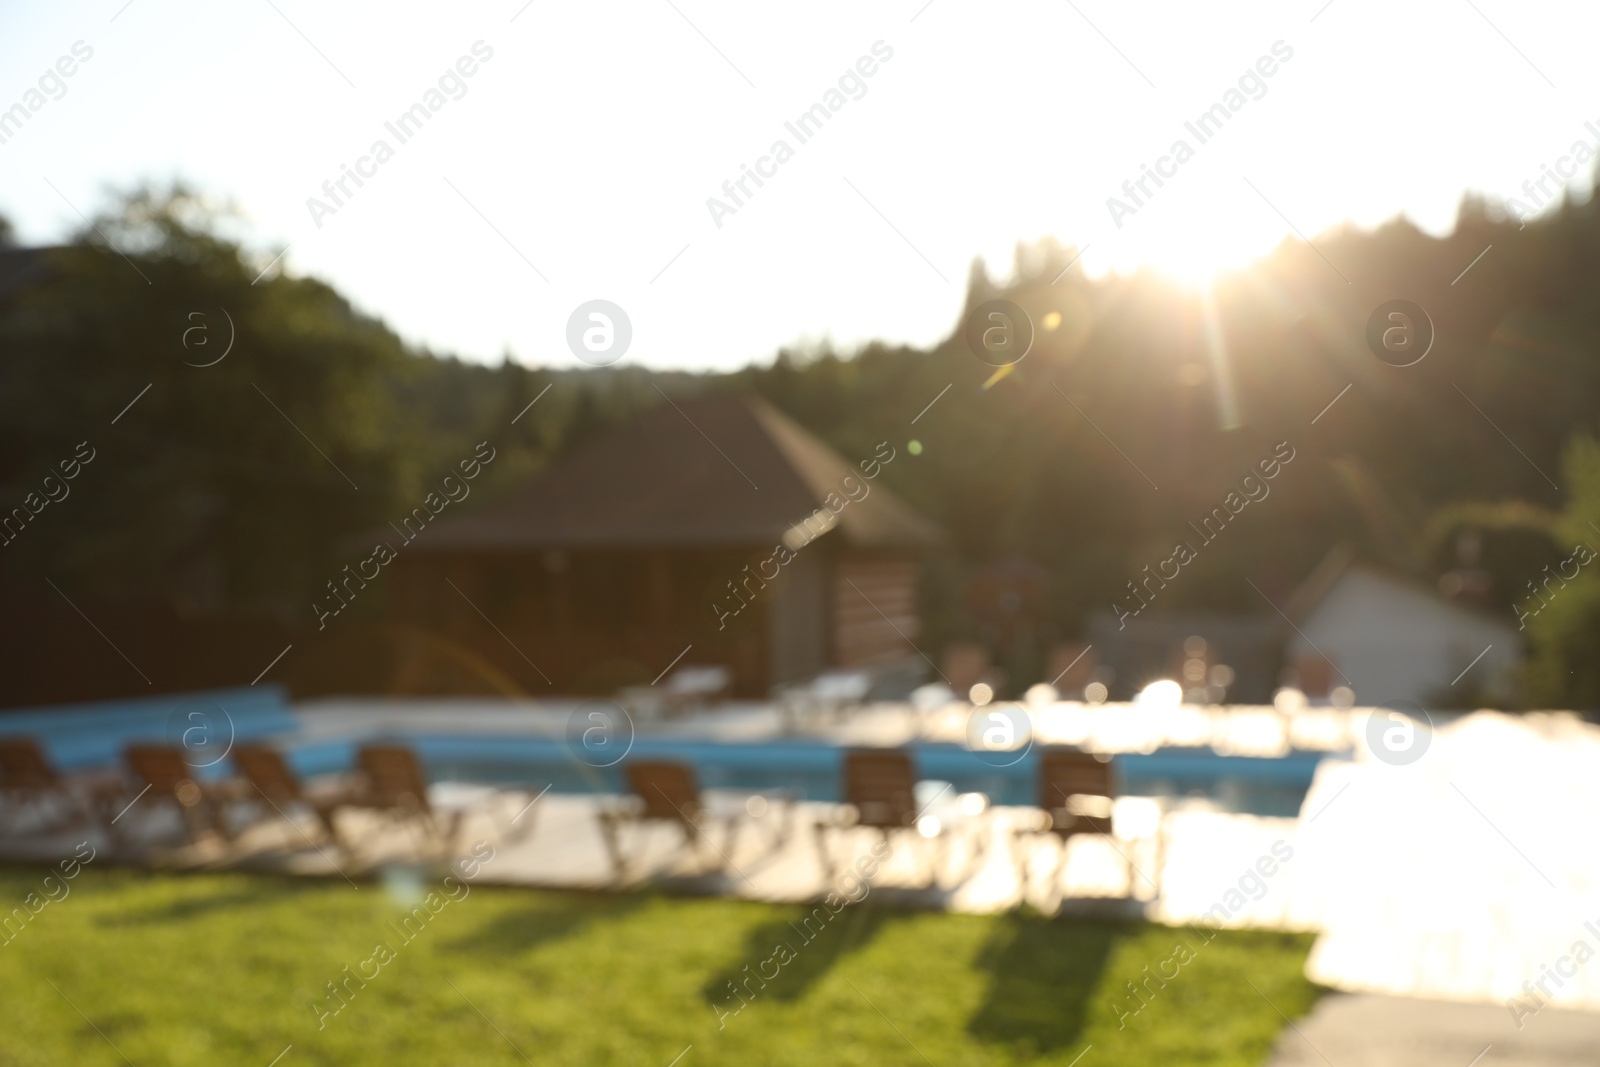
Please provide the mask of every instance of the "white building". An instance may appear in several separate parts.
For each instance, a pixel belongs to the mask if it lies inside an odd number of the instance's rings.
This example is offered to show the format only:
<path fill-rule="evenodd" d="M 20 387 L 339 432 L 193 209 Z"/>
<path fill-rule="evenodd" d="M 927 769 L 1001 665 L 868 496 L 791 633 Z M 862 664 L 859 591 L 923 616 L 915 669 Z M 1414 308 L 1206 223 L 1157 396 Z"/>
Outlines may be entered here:
<path fill-rule="evenodd" d="M 1296 594 L 1290 612 L 1297 628 L 1289 635 L 1285 659 L 1298 672 L 1300 685 L 1313 699 L 1340 685 L 1348 686 L 1362 705 L 1379 705 L 1403 699 L 1427 707 L 1455 684 L 1465 696 L 1476 694 L 1489 699 L 1509 696 L 1514 690 L 1516 670 L 1522 658 L 1523 643 L 1515 626 L 1473 606 L 1453 601 L 1403 573 L 1355 559 L 1348 550 L 1338 549 L 1325 559 Z"/>

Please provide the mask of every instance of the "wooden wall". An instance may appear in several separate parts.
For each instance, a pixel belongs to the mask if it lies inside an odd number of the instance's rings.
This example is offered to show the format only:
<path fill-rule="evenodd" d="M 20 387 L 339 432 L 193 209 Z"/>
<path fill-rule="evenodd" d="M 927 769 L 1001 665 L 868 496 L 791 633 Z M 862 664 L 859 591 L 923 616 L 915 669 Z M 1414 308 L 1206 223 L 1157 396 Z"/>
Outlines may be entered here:
<path fill-rule="evenodd" d="M 833 586 L 834 610 L 833 658 L 836 665 L 846 667 L 882 665 L 897 662 L 916 652 L 910 643 L 917 640 L 920 624 L 916 608 L 917 562 L 903 557 L 853 556 L 843 557 L 837 564 Z"/>
<path fill-rule="evenodd" d="M 803 679 L 831 666 L 877 665 L 905 659 L 919 630 L 915 607 L 916 563 L 903 558 L 839 555 L 822 544 L 802 553 L 771 582 L 755 582 L 744 567 L 770 555 L 770 551 L 674 550 L 429 554 L 398 560 L 394 619 L 484 660 L 533 695 L 555 692 L 613 692 L 624 685 L 647 684 L 691 644 L 679 665 L 716 664 L 732 667 L 738 695 L 763 698 L 776 683 Z M 737 599 L 728 582 L 734 581 L 749 602 Z"/>
<path fill-rule="evenodd" d="M 648 684 L 691 644 L 680 664 L 720 664 L 732 667 L 739 692 L 764 694 L 767 685 L 766 606 L 759 597 L 719 628 L 712 603 L 740 606 L 725 584 L 743 568 L 746 558 L 737 552 L 656 550 L 516 553 L 433 554 L 406 559 L 397 577 L 396 618 L 412 626 L 438 633 L 486 658 L 534 695 L 552 692 L 612 692 L 624 685 Z"/>

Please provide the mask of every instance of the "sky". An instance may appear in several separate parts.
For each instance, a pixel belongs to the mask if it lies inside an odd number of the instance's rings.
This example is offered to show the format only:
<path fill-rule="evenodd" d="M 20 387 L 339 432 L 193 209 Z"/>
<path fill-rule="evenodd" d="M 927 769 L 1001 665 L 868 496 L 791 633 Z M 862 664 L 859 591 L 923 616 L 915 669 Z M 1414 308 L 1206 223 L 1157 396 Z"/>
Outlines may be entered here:
<path fill-rule="evenodd" d="M 663 0 L 605 3 L 316 4 L 305 0 L 97 0 L 74 5 L 9 5 L 0 16 L 0 110 L 42 102 L 0 147 L 0 208 L 28 244 L 62 241 L 122 189 L 180 179 L 241 213 L 245 240 L 266 272 L 322 277 L 409 342 L 473 360 L 577 368 L 567 326 L 580 305 L 603 299 L 623 309 L 632 331 L 624 360 L 654 368 L 734 369 L 797 345 L 934 344 L 953 330 L 975 258 L 1006 277 L 1017 244 L 1051 236 L 1084 252 L 1074 268 L 1095 276 L 1150 267 L 1199 285 L 1212 273 L 1348 223 L 1367 229 L 1402 214 L 1434 234 L 1448 232 L 1464 191 L 1512 198 L 1579 142 L 1600 143 L 1600 73 L 1591 61 L 1600 7 L 1487 0 L 1184 2 L 902 0 L 779 6 Z M 1217 103 L 1237 106 L 1204 142 L 1185 127 Z M 435 107 L 405 141 L 386 127 L 417 104 Z M 803 140 L 786 126 L 820 103 L 828 116 Z M 1150 165 L 1169 175 L 1134 198 L 1123 189 Z M 334 200 L 323 187 L 359 164 L 366 176 Z M 732 189 L 747 165 L 768 175 Z M 1588 167 L 1571 184 L 1587 196 Z"/>

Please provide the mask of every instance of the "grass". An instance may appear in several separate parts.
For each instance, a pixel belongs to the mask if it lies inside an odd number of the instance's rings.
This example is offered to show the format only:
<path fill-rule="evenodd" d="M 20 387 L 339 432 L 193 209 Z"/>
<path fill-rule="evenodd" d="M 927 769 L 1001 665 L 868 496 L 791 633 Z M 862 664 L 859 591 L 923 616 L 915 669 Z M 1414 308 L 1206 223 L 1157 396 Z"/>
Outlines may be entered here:
<path fill-rule="evenodd" d="M 171 875 L 89 866 L 0 950 L 0 1065 L 232 1064 L 265 1066 L 292 1044 L 278 1066 L 511 1064 L 666 1067 L 691 1044 L 679 1067 L 762 1064 L 962 1065 L 1069 1064 L 1092 1044 L 1081 1065 L 1259 1065 L 1288 1017 L 1303 1015 L 1317 993 L 1302 975 L 1309 937 L 1225 930 L 1208 942 L 1187 929 L 1008 916 L 978 917 L 889 910 L 869 898 L 840 912 L 808 943 L 796 929 L 803 908 L 641 894 L 615 896 L 482 888 L 444 905 L 409 943 L 393 930 L 407 886 L 285 880 L 241 874 Z M 337 1014 L 320 1019 L 309 1002 L 323 1000 L 326 984 L 369 959 L 381 940 L 393 954 Z M 44 868 L 0 867 L 0 909 L 43 891 Z M 728 989 L 761 969 L 774 979 L 749 979 L 746 1007 Z M 1146 981 L 1146 1004 L 1136 1015 L 1127 985 Z M 1145 967 L 1178 975 L 1163 985 L 1142 976 Z"/>

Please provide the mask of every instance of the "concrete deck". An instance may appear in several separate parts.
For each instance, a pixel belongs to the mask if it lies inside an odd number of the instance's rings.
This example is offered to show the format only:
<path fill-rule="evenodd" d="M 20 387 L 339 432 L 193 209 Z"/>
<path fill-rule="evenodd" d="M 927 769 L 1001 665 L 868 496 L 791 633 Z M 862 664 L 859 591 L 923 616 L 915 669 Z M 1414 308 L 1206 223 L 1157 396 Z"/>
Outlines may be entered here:
<path fill-rule="evenodd" d="M 716 816 L 690 847 L 672 824 L 641 823 L 621 829 L 626 868 L 618 879 L 600 833 L 599 812 L 617 798 L 497 791 L 486 798 L 445 782 L 430 792 L 444 806 L 473 801 L 452 849 L 439 848 L 420 824 L 397 823 L 371 813 L 347 810 L 338 816 L 342 837 L 359 845 L 349 850 L 326 840 L 310 811 L 236 808 L 236 819 L 255 819 L 231 843 L 213 835 L 187 845 L 173 805 L 142 799 L 124 816 L 120 843 L 95 827 L 0 841 L 0 859 L 52 861 L 86 838 L 107 860 L 170 869 L 243 869 L 316 877 L 371 878 L 391 867 L 436 862 L 451 851 L 464 854 L 479 839 L 493 844 L 497 853 L 476 878 L 482 883 L 580 889 L 614 888 L 652 883 L 677 891 L 769 901 L 808 901 L 851 886 L 847 870 L 879 840 L 874 830 L 816 827 L 837 820 L 837 805 L 772 802 L 758 818 L 750 815 L 742 795 L 711 793 L 709 804 Z M 1029 809 L 992 808 L 968 817 L 951 794 L 928 807 L 946 826 L 936 839 L 907 829 L 891 836 L 892 853 L 873 880 L 875 888 L 907 905 L 977 913 L 1009 910 L 1025 900 L 1042 911 L 1086 906 L 1173 922 L 1197 921 L 1279 841 L 1293 839 L 1295 821 L 1195 811 L 1170 814 L 1159 858 L 1157 839 L 1074 838 L 1063 855 L 1052 837 L 1014 835 L 1014 828 L 1030 819 Z M 1292 860 L 1269 885 L 1269 892 L 1225 920 L 1225 925 L 1304 926 L 1296 911 Z M 730 844 L 727 815 L 738 826 Z M 824 868 L 824 848 L 834 871 Z"/>

